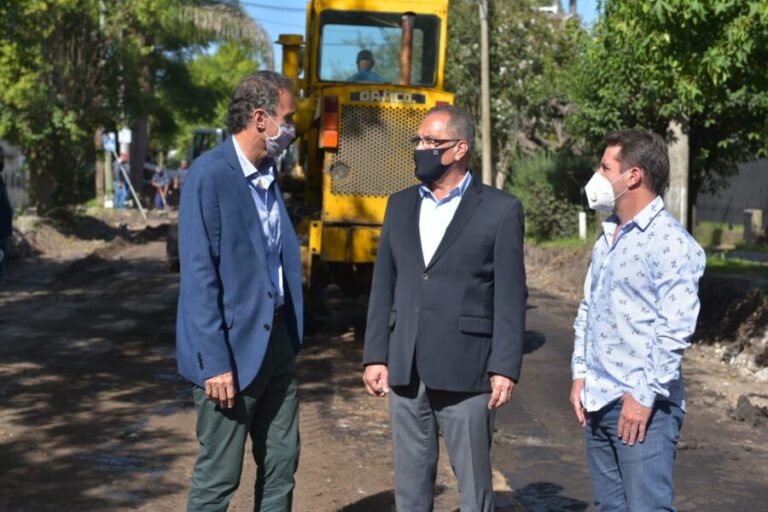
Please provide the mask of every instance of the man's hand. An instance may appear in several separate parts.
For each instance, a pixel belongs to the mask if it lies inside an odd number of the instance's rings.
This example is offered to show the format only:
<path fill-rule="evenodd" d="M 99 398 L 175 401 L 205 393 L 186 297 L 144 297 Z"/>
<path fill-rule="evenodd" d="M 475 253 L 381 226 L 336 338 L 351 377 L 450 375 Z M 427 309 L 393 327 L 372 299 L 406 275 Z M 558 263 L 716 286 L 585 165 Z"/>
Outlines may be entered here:
<path fill-rule="evenodd" d="M 205 380 L 205 391 L 208 398 L 216 403 L 222 410 L 226 410 L 232 408 L 235 400 L 236 392 L 233 374 L 231 371 Z"/>
<path fill-rule="evenodd" d="M 586 411 L 581 401 L 581 392 L 584 386 L 585 378 L 578 378 L 573 380 L 570 395 L 570 401 L 574 408 L 574 410 L 577 420 L 583 428 L 586 424 Z"/>
<path fill-rule="evenodd" d="M 390 392 L 388 381 L 388 369 L 386 365 L 380 364 L 372 364 L 365 367 L 363 379 L 367 392 L 373 396 L 384 397 Z"/>
<path fill-rule="evenodd" d="M 505 376 L 497 374 L 492 374 L 490 378 L 491 388 L 492 393 L 488 404 L 488 408 L 491 409 L 499 408 L 509 402 L 515 384 L 512 380 Z"/>
<path fill-rule="evenodd" d="M 631 393 L 625 393 L 622 398 L 623 404 L 618 423 L 618 435 L 624 444 L 634 445 L 635 441 L 643 442 L 645 438 L 647 424 L 652 412 L 652 408 L 646 407 L 635 400 Z"/>

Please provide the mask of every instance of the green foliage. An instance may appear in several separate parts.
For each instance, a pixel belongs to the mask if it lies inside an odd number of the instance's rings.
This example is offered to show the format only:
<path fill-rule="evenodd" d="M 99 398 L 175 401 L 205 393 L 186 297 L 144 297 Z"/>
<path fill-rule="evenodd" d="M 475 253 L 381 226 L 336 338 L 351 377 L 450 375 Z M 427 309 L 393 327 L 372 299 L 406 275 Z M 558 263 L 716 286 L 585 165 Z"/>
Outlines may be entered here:
<path fill-rule="evenodd" d="M 43 214 L 55 207 L 77 203 L 91 194 L 96 145 L 93 137 L 100 126 L 110 130 L 138 119 L 150 119 L 160 146 L 174 142 L 179 130 L 187 121 L 217 117 L 220 84 L 212 80 L 196 82 L 187 65 L 197 55 L 203 54 L 212 42 L 235 39 L 250 50 L 250 59 L 245 59 L 245 51 L 224 59 L 233 64 L 227 71 L 239 71 L 241 65 L 255 66 L 254 55 L 258 54 L 266 64 L 271 62 L 271 53 L 257 50 L 267 48 L 268 38 L 231 0 L 201 2 L 197 0 L 18 0 L 0 3 L 0 136 L 23 147 L 29 165 L 33 200 Z M 227 82 L 228 74 L 221 70 L 222 82 Z M 194 115 L 177 115 L 177 109 Z"/>
<path fill-rule="evenodd" d="M 194 129 L 198 127 L 225 127 L 227 108 L 232 91 L 243 77 L 256 71 L 262 67 L 261 52 L 249 43 L 234 41 L 229 41 L 218 45 L 215 52 L 203 52 L 196 54 L 186 61 L 180 61 L 174 66 L 168 68 L 168 75 L 157 95 L 159 108 L 152 113 L 153 138 L 160 147 L 177 149 L 182 154 L 190 141 Z"/>
<path fill-rule="evenodd" d="M 768 0 L 659 0 L 639 2 L 632 0 L 605 0 L 603 14 L 595 25 L 592 38 L 583 40 L 583 51 L 574 70 L 574 96 L 579 111 L 571 119 L 570 128 L 579 135 L 588 147 L 598 148 L 602 137 L 610 130 L 625 127 L 643 127 L 664 135 L 671 120 L 681 122 L 690 137 L 691 198 L 695 200 L 697 191 L 715 191 L 725 177 L 735 171 L 737 162 L 768 154 L 768 69 L 763 63 L 768 62 Z"/>
<path fill-rule="evenodd" d="M 586 181 L 586 177 L 591 173 L 591 166 L 584 159 L 576 157 L 566 152 L 554 154 L 550 152 L 541 151 L 528 155 L 519 154 L 511 162 L 512 174 L 507 190 L 520 199 L 524 206 L 526 219 L 526 236 L 538 240 L 548 240 L 575 236 L 578 231 L 578 212 L 582 210 L 581 203 L 581 190 Z"/>
<path fill-rule="evenodd" d="M 535 9 L 541 3 L 533 0 L 505 1 L 490 1 L 489 28 L 492 131 L 493 137 L 494 166 L 497 172 L 506 173 L 511 159 L 520 152 L 529 153 L 542 149 L 558 150 L 569 145 L 569 137 L 564 129 L 564 119 L 571 111 L 568 95 L 570 80 L 570 66 L 577 58 L 578 42 L 584 34 L 575 19 L 567 22 Z M 480 31 L 478 5 L 475 0 L 455 0 L 450 3 L 448 55 L 446 74 L 446 87 L 456 93 L 456 103 L 470 111 L 479 119 L 480 97 Z"/>

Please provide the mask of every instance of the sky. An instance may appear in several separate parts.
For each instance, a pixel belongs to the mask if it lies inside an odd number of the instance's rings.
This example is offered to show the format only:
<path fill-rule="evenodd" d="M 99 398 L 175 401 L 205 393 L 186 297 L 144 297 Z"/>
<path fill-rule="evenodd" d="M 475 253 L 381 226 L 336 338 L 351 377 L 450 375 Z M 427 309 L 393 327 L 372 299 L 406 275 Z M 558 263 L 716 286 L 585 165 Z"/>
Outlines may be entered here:
<path fill-rule="evenodd" d="M 304 34 L 305 28 L 307 0 L 241 0 L 240 2 L 248 14 L 267 31 L 272 41 L 276 42 L 280 34 Z M 597 0 L 577 0 L 577 11 L 586 25 L 592 25 L 597 15 Z M 280 45 L 274 44 L 275 61 L 276 67 L 279 71 L 281 64 L 282 54 Z M 568 0 L 563 0 L 564 7 L 567 11 Z M 515 1 L 513 0 L 495 0 L 499 1 Z"/>

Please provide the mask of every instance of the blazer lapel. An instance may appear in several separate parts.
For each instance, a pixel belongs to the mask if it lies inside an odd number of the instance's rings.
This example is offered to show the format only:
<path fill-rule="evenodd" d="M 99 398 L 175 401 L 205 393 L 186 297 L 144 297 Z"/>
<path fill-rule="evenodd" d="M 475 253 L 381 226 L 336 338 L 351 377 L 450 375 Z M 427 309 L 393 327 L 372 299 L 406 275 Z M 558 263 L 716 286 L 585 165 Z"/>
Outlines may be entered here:
<path fill-rule="evenodd" d="M 465 192 L 455 213 L 453 218 L 449 224 L 444 235 L 433 256 L 426 268 L 427 270 L 432 267 L 447 250 L 466 225 L 482 201 L 481 194 L 482 189 L 481 184 L 477 181 L 477 177 L 473 175 L 470 185 Z"/>
<path fill-rule="evenodd" d="M 231 168 L 229 175 L 230 186 L 237 191 L 239 207 L 250 239 L 261 264 L 265 268 L 267 267 L 266 258 L 266 251 L 260 219 L 248 182 L 244 175 L 235 151 L 234 144 L 231 137 L 226 142 L 227 145 L 225 153 L 227 162 Z"/>
<path fill-rule="evenodd" d="M 414 187 L 413 193 L 410 198 L 411 204 L 403 211 L 408 215 L 404 220 L 409 228 L 407 232 L 407 238 L 408 246 L 415 248 L 417 258 L 423 270 L 425 268 L 423 250 L 421 242 L 420 225 L 421 196 L 418 187 Z"/>

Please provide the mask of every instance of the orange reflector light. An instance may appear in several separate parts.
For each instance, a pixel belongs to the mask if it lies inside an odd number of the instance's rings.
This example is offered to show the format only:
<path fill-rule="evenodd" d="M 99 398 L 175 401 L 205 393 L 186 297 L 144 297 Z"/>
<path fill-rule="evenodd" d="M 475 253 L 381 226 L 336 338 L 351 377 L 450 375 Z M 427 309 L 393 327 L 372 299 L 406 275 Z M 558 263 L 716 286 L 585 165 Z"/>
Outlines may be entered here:
<path fill-rule="evenodd" d="M 323 97 L 323 113 L 321 123 L 321 143 L 323 148 L 337 148 L 339 143 L 338 130 L 339 122 L 338 111 L 339 109 L 338 96 L 332 95 Z"/>

